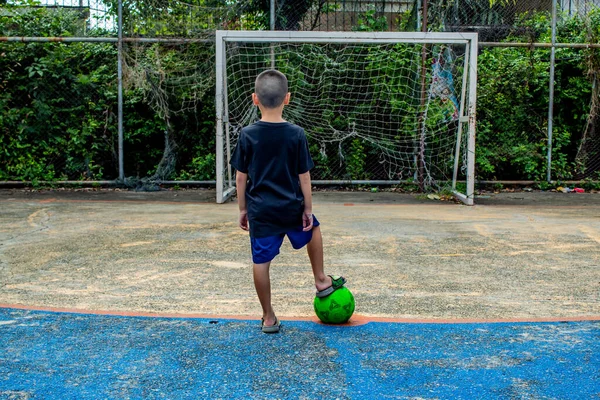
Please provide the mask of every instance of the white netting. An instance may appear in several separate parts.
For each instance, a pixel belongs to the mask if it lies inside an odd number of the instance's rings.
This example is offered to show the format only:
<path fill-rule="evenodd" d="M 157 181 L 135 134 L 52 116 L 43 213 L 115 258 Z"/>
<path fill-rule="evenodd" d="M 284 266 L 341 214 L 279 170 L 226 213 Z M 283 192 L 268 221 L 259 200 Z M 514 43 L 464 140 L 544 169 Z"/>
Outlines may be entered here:
<path fill-rule="evenodd" d="M 280 43 L 276 44 L 228 42 L 226 48 L 227 110 L 229 125 L 229 151 L 233 149 L 241 128 L 259 119 L 258 109 L 252 105 L 250 95 L 253 91 L 256 76 L 274 63 L 275 67 L 287 75 L 292 95 L 290 105 L 284 109 L 284 118 L 303 127 L 306 131 L 316 167 L 312 172 L 313 180 L 392 180 L 413 181 L 428 190 L 449 186 L 452 176 L 459 120 L 465 56 L 465 45 L 384 44 L 306 44 Z M 459 167 L 464 170 L 463 157 L 467 151 L 462 151 Z"/>

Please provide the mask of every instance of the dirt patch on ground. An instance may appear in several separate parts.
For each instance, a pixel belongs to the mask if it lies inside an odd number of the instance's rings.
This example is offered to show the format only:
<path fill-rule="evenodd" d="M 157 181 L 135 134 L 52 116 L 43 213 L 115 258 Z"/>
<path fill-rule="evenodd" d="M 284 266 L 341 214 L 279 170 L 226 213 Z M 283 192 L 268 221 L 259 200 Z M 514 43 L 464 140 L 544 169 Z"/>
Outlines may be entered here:
<path fill-rule="evenodd" d="M 315 212 L 322 224 L 328 273 L 344 273 L 357 300 L 357 313 L 370 316 L 420 318 L 544 318 L 600 315 L 600 195 L 589 194 L 535 193 L 499 193 L 479 198 L 474 208 L 448 202 L 432 201 L 420 196 L 395 193 L 323 192 L 315 193 Z M 214 204 L 214 190 L 165 191 L 149 193 L 109 190 L 47 191 L 1 190 L 0 195 L 0 303 L 101 310 L 242 315 L 261 315 L 252 283 L 248 235 L 237 227 L 236 203 Z M 272 267 L 273 303 L 281 316 L 312 316 L 313 289 L 309 261 L 304 251 L 295 252 L 287 242 Z"/>

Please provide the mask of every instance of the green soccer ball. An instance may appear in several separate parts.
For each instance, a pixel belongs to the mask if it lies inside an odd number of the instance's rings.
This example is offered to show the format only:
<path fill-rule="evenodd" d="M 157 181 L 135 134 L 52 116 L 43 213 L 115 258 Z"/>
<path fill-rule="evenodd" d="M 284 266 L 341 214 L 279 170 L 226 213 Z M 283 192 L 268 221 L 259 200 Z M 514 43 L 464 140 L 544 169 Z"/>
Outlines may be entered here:
<path fill-rule="evenodd" d="M 353 314 L 355 307 L 355 302 L 354 297 L 350 290 L 345 287 L 341 287 L 333 292 L 333 293 L 323 298 L 315 297 L 313 305 L 316 315 L 323 323 L 330 324 L 341 324 L 347 322 Z"/>

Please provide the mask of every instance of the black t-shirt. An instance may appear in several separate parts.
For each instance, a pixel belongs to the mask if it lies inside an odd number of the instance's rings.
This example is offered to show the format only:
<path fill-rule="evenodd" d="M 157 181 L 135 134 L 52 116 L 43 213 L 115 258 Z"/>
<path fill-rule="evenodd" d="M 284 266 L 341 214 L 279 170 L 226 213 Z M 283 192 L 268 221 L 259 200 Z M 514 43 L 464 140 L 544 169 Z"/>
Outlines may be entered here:
<path fill-rule="evenodd" d="M 259 238 L 281 234 L 302 225 L 303 202 L 304 200 L 299 181 L 299 175 L 310 170 L 314 165 L 309 152 L 306 136 L 303 129 L 289 122 L 274 123 L 259 121 L 242 129 L 230 164 L 238 171 L 248 174 L 249 180 L 246 191 L 246 197 L 251 237 Z"/>

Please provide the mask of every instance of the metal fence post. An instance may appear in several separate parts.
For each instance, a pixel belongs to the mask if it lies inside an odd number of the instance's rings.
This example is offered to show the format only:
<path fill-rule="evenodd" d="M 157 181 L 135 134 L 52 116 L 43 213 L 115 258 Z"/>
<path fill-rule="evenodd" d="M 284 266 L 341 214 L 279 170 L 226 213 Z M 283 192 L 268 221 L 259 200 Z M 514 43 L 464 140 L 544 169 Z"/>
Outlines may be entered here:
<path fill-rule="evenodd" d="M 276 0 L 270 0 L 270 30 L 273 31 L 275 30 L 275 14 L 276 10 L 275 3 Z M 271 69 L 275 69 L 275 59 L 274 48 L 272 44 L 271 43 L 270 49 L 271 65 Z"/>
<path fill-rule="evenodd" d="M 552 147 L 553 125 L 554 90 L 555 68 L 555 51 L 557 23 L 557 0 L 553 0 L 552 11 L 552 37 L 551 58 L 550 62 L 549 97 L 548 124 L 547 161 L 547 182 L 551 183 L 552 179 L 551 161 L 552 163 Z"/>
<path fill-rule="evenodd" d="M 123 40 L 122 25 L 122 0 L 118 0 L 118 22 L 117 20 L 118 27 L 118 153 L 119 175 L 119 180 L 124 181 L 124 166 L 123 143 L 123 90 L 122 67 Z"/>

